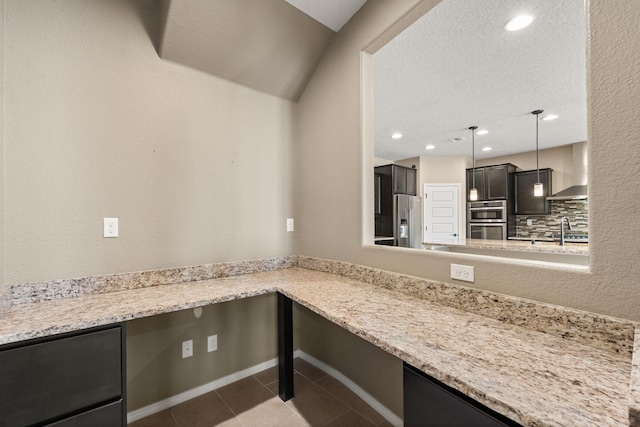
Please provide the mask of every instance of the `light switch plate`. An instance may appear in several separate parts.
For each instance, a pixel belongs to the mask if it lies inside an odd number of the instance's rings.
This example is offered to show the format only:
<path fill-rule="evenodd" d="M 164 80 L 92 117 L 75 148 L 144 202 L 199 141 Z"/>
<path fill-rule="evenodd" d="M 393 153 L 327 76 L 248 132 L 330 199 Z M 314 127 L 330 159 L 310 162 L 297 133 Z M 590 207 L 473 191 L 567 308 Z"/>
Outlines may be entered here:
<path fill-rule="evenodd" d="M 294 219 L 292 218 L 287 218 L 286 226 L 287 232 L 293 232 L 294 230 Z"/>

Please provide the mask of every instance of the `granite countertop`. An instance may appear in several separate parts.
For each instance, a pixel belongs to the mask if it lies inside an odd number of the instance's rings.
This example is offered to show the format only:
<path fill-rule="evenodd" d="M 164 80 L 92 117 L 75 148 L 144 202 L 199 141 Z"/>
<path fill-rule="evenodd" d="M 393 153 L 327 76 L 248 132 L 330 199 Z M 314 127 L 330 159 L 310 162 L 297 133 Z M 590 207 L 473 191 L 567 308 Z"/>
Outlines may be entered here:
<path fill-rule="evenodd" d="M 532 244 L 531 239 L 527 240 L 494 240 L 472 239 L 460 239 L 459 243 L 424 243 L 424 245 L 457 246 L 463 246 L 476 249 L 507 250 L 512 251 L 540 252 L 545 253 L 565 253 L 579 255 L 589 255 L 588 244 L 584 243 L 567 243 L 563 246 L 556 242 L 540 240 L 536 240 L 537 244 Z"/>
<path fill-rule="evenodd" d="M 605 347 L 616 339 L 607 338 L 602 349 L 581 342 L 560 337 L 571 333 L 552 334 L 475 313 L 397 290 L 386 289 L 378 283 L 385 274 L 378 270 L 339 266 L 337 274 L 297 267 L 226 277 L 138 288 L 36 302 L 14 304 L 0 315 L 0 343 L 7 343 L 242 298 L 278 291 L 322 316 L 523 425 L 538 426 L 625 426 L 640 400 L 629 393 L 632 364 L 631 351 Z M 388 286 L 396 288 L 421 281 L 431 290 L 446 285 L 392 273 Z M 627 337 L 623 341 L 633 343 L 633 323 L 604 318 L 598 325 L 609 324 Z M 544 317 L 551 306 L 535 307 L 537 317 Z M 345 276 L 367 276 L 370 280 L 359 280 Z M 473 297 L 480 302 L 485 294 L 473 293 Z M 633 361 L 634 371 L 640 377 L 638 362 Z M 592 323 L 590 315 L 584 314 L 588 324 Z M 571 312 L 575 325 L 578 314 Z"/>

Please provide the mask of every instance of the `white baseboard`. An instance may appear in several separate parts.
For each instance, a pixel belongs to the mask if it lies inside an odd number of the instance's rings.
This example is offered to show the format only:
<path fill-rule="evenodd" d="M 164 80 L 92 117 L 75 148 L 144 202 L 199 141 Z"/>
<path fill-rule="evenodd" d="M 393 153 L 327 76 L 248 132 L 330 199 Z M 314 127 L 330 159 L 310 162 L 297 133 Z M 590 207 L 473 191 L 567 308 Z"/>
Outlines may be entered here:
<path fill-rule="evenodd" d="M 194 388 L 154 403 L 127 413 L 127 422 L 131 423 L 164 410 L 222 387 L 261 372 L 278 364 L 278 357 L 241 371 L 236 372 L 206 384 Z"/>
<path fill-rule="evenodd" d="M 268 361 L 234 373 L 213 381 L 130 412 L 127 415 L 127 422 L 131 423 L 212 391 L 250 376 L 272 367 L 277 366 L 279 360 L 275 358 Z M 299 357 L 304 360 L 322 370 L 342 383 L 380 414 L 390 423 L 394 426 L 403 427 L 403 420 L 392 411 L 385 406 L 344 375 L 325 363 L 300 350 L 296 350 L 293 357 Z"/>
<path fill-rule="evenodd" d="M 402 418 L 401 418 L 347 377 L 329 365 L 300 350 L 296 350 L 294 353 L 294 357 L 299 357 L 330 375 L 342 383 L 381 415 L 392 425 L 398 427 L 402 427 L 404 423 Z"/>

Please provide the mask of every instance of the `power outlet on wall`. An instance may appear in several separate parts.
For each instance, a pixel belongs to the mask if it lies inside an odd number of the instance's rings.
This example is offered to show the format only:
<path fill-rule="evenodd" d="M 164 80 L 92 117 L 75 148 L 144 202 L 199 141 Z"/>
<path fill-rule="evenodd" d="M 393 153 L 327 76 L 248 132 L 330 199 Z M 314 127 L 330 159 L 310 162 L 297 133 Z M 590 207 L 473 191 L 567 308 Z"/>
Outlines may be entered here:
<path fill-rule="evenodd" d="M 182 342 L 182 358 L 185 358 L 193 356 L 193 340 L 189 340 Z"/>
<path fill-rule="evenodd" d="M 216 351 L 218 348 L 218 344 L 217 335 L 211 335 L 213 336 L 208 336 L 207 341 L 207 351 L 210 352 Z"/>
<path fill-rule="evenodd" d="M 455 264 L 451 264 L 451 278 L 453 279 L 470 282 L 474 282 L 474 267 L 470 266 Z"/>

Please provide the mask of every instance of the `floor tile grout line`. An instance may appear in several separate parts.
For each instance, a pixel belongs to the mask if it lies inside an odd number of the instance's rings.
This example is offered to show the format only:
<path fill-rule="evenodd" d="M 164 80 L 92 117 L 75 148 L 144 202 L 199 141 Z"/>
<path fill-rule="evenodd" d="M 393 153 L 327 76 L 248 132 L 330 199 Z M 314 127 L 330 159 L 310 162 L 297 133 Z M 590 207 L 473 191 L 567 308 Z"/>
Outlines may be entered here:
<path fill-rule="evenodd" d="M 323 387 L 319 384 L 315 384 L 320 388 L 338 400 L 350 409 L 363 418 L 375 425 L 379 425 L 382 422 L 384 422 L 384 416 L 382 421 L 376 424 L 376 421 L 371 419 L 350 405 L 340 397 Z M 372 409 L 376 413 L 375 409 L 371 408 L 366 402 L 362 402 L 366 405 Z M 327 374 L 324 378 L 331 377 Z M 359 397 L 356 395 L 357 399 Z"/>
<path fill-rule="evenodd" d="M 235 419 L 241 422 L 238 418 L 238 414 L 234 411 L 226 401 L 218 392 L 218 390 L 214 390 L 216 394 L 220 399 L 233 415 Z"/>

